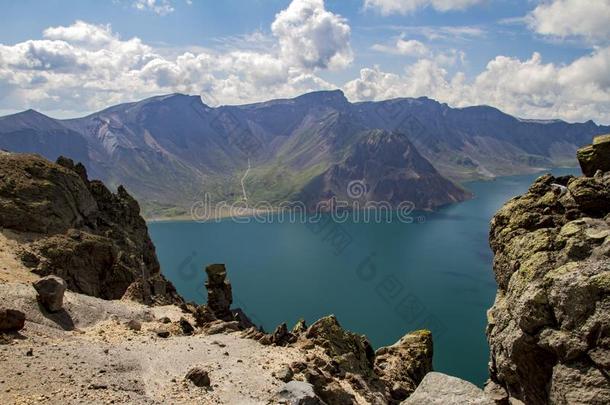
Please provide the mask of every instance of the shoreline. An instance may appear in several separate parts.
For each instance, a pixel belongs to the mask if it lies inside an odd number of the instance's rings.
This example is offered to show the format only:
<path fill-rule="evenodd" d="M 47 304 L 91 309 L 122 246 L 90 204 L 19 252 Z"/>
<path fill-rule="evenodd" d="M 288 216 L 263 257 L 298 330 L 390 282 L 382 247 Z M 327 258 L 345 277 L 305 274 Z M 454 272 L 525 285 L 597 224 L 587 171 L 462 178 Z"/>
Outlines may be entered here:
<path fill-rule="evenodd" d="M 155 216 L 151 217 L 143 216 L 147 224 L 152 223 L 181 222 L 198 222 L 202 223 L 220 221 L 233 218 L 253 217 L 258 214 L 278 213 L 278 209 L 266 210 L 257 210 L 251 209 L 250 212 L 239 215 L 234 215 L 236 214 L 229 209 L 221 211 L 219 215 L 215 215 L 204 221 L 198 221 L 191 215 L 186 214 L 174 216 Z M 517 176 L 525 176 L 535 174 L 541 174 L 545 172 L 551 172 L 554 170 L 579 169 L 579 166 L 556 166 L 558 167 L 540 168 L 530 172 L 498 176 L 492 178 L 480 179 L 475 179 L 458 183 L 462 186 L 472 183 L 482 181 L 495 181 L 496 179 Z M 436 212 L 448 206 L 447 205 L 443 205 L 434 210 L 415 210 L 412 212 Z M 449 206 L 462 203 L 469 200 L 465 200 L 451 204 Z M 472 198 L 477 198 L 474 194 Z"/>

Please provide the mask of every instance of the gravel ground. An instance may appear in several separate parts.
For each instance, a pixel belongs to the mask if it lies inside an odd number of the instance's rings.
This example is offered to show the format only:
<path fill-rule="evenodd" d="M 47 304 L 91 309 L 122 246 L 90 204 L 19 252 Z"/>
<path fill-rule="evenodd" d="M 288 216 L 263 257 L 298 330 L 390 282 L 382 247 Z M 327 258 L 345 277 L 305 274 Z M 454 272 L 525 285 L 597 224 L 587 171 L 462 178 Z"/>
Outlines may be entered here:
<path fill-rule="evenodd" d="M 31 285 L 19 283 L 0 283 L 0 305 L 20 310 L 26 313 L 26 327 L 8 344 L 0 345 L 0 404 L 53 403 L 133 403 L 264 404 L 283 383 L 271 375 L 284 365 L 303 360 L 306 354 L 298 348 L 269 347 L 252 340 L 241 338 L 238 333 L 210 335 L 179 336 L 177 324 L 163 324 L 160 319 L 166 316 L 175 322 L 185 315 L 175 306 L 151 308 L 131 302 L 109 301 L 67 292 L 65 299 L 65 313 L 58 315 L 45 314 L 37 304 L 34 290 Z M 201 367 L 208 370 L 212 386 L 207 389 L 198 387 L 183 378 L 192 367 Z M 141 331 L 130 330 L 125 324 L 134 318 L 142 323 Z M 168 338 L 159 338 L 155 332 L 160 328 L 170 329 L 173 334 Z"/>

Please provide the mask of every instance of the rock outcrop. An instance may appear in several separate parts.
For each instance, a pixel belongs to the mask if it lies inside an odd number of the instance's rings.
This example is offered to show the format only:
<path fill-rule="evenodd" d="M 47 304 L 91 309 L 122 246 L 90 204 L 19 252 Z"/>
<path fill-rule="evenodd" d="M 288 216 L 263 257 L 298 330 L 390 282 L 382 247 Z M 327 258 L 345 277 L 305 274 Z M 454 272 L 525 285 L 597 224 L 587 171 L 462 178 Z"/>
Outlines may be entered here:
<path fill-rule="evenodd" d="M 158 261 L 138 204 L 121 185 L 116 193 L 112 193 L 101 181 L 89 180 L 84 166 L 61 156 L 55 164 L 35 155 L 3 153 L 0 157 L 0 226 L 20 234 L 28 242 L 24 244 L 21 256 L 23 263 L 35 273 L 44 276 L 53 274 L 65 279 L 69 290 L 107 299 L 119 299 L 124 295 L 146 303 L 180 303 L 181 299 L 173 286 L 161 275 Z"/>
<path fill-rule="evenodd" d="M 431 332 L 427 330 L 419 330 L 408 334 L 404 336 L 397 342 L 391 346 L 379 348 L 375 353 L 374 366 L 375 371 L 387 385 L 392 399 L 398 401 L 405 400 L 418 386 L 418 385 L 432 369 L 433 345 Z"/>
<path fill-rule="evenodd" d="M 224 264 L 213 264 L 206 267 L 207 280 L 205 284 L 207 291 L 207 306 L 217 319 L 228 321 L 233 319 L 230 307 L 232 303 L 232 288 L 230 283 L 226 276 L 226 269 Z"/>
<path fill-rule="evenodd" d="M 583 172 L 586 176 L 594 176 L 597 170 L 601 170 L 602 172 L 606 172 L 610 171 L 610 159 L 607 158 L 610 156 L 610 134 L 604 135 L 595 137 L 592 144 L 579 149 L 577 152 L 577 157 Z"/>
<path fill-rule="evenodd" d="M 501 403 L 508 399 L 529 404 L 610 404 L 610 173 L 607 165 L 610 160 L 610 150 L 598 146 L 607 144 L 607 139 L 596 138 L 589 158 L 581 151 L 578 155 L 587 177 L 565 177 L 541 176 L 526 193 L 509 201 L 491 221 L 490 242 L 495 255 L 493 266 L 499 288 L 494 305 L 489 311 L 487 333 L 491 356 L 489 368 L 491 379 L 487 387 Z"/>

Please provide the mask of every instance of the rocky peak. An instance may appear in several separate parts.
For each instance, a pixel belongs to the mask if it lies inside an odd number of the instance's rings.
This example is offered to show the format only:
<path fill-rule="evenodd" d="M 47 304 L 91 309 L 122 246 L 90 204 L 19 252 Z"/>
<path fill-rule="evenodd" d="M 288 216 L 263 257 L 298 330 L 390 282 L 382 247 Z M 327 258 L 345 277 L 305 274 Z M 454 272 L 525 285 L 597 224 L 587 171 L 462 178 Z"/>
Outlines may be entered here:
<path fill-rule="evenodd" d="M 579 149 L 577 152 L 577 157 L 583 172 L 586 176 L 591 177 L 599 170 L 603 172 L 607 172 L 610 171 L 610 134 L 595 137 L 592 144 Z"/>
<path fill-rule="evenodd" d="M 331 91 L 319 91 L 307 93 L 300 96 L 294 99 L 297 103 L 312 104 L 321 104 L 334 107 L 346 107 L 349 103 L 343 92 L 340 90 L 333 90 Z"/>
<path fill-rule="evenodd" d="M 0 226 L 26 236 L 28 241 L 22 246 L 21 259 L 34 273 L 44 276 L 54 274 L 64 279 L 70 290 L 107 299 L 119 299 L 127 293 L 128 297 L 144 302 L 177 303 L 182 301 L 174 287 L 161 274 L 153 243 L 150 238 L 138 204 L 122 186 L 113 194 L 101 181 L 89 180 L 84 165 L 61 156 L 56 163 L 52 163 L 37 155 L 6 153 L 0 156 Z"/>
<path fill-rule="evenodd" d="M 607 165 L 610 160 L 606 137 L 597 137 L 592 146 L 578 152 L 584 173 L 593 177 L 555 177 L 548 175 L 540 177 L 525 194 L 508 201 L 491 222 L 490 243 L 495 255 L 494 270 L 498 284 L 498 291 L 494 305 L 489 311 L 487 335 L 491 349 L 489 392 L 504 392 L 504 397 L 530 404 L 605 404 L 610 403 L 610 282 L 610 172 Z"/>

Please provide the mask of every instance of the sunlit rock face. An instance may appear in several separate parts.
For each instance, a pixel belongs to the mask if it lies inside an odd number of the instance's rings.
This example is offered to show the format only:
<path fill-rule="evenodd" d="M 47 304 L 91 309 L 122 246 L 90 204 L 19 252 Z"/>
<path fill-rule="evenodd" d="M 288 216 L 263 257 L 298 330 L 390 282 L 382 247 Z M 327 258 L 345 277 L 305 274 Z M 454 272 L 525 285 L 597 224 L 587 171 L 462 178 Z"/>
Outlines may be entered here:
<path fill-rule="evenodd" d="M 610 402 L 610 384 L 608 377 L 610 366 L 610 173 L 605 165 L 610 159 L 609 152 L 597 147 L 596 153 L 604 154 L 587 160 L 589 177 L 562 177 L 542 176 L 532 185 L 527 193 L 508 201 L 492 220 L 490 235 L 491 246 L 495 254 L 494 265 L 498 291 L 494 305 L 488 312 L 489 322 L 487 332 L 491 355 L 489 391 L 503 391 L 506 396 L 531 404 L 606 404 Z"/>

